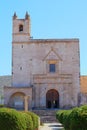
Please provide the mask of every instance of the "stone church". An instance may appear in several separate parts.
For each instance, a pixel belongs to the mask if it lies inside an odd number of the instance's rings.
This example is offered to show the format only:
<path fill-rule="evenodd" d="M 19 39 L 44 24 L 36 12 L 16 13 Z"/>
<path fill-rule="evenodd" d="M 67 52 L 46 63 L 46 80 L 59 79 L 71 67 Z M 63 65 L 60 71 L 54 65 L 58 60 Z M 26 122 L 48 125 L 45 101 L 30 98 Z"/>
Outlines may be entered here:
<path fill-rule="evenodd" d="M 79 39 L 33 39 L 30 34 L 31 27 L 30 26 L 30 17 L 27 12 L 24 19 L 19 19 L 15 13 L 13 17 L 13 21 L 12 40 L 12 82 L 11 86 L 5 86 L 4 89 L 5 105 L 11 107 L 18 109 L 24 109 L 28 110 L 29 109 L 43 109 L 64 108 L 68 108 L 73 107 L 78 105 L 78 95 L 80 92 L 80 64 L 79 43 Z"/>

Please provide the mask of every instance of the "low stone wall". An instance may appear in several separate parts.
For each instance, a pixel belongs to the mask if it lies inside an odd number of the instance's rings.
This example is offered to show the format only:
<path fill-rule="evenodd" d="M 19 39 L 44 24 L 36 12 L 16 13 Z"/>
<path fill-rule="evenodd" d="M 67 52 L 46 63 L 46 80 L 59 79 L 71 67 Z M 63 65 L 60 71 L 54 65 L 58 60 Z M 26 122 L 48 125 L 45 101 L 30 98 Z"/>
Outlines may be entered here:
<path fill-rule="evenodd" d="M 87 93 L 79 93 L 78 98 L 78 106 L 80 106 L 86 104 L 87 104 Z"/>

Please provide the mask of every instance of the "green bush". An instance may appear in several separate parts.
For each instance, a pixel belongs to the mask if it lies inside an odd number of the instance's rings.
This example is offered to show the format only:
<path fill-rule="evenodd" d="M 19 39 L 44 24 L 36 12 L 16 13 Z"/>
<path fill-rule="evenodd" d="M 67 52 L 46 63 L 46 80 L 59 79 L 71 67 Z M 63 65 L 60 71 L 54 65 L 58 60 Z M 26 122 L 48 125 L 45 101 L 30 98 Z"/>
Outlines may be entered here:
<path fill-rule="evenodd" d="M 0 108 L 4 107 L 4 104 L 0 104 Z"/>
<path fill-rule="evenodd" d="M 70 130 L 82 130 L 82 122 L 81 113 L 81 109 L 79 108 L 74 108 L 71 113 L 70 116 Z"/>
<path fill-rule="evenodd" d="M 32 119 L 30 115 L 26 113 L 22 113 L 24 117 L 26 124 L 26 130 L 33 130 L 33 123 Z"/>
<path fill-rule="evenodd" d="M 65 129 L 66 130 L 87 130 L 87 105 L 85 105 L 83 106 L 74 108 L 71 110 L 66 110 L 58 111 L 56 114 L 56 118 L 60 121 L 58 122 L 62 123 Z"/>
<path fill-rule="evenodd" d="M 59 122 L 63 124 L 63 115 L 65 111 L 66 110 L 60 110 L 56 112 L 56 118 Z"/>
<path fill-rule="evenodd" d="M 33 123 L 33 130 L 37 129 L 39 124 L 38 120 L 39 122 L 38 118 L 39 119 L 37 115 L 34 113 L 29 111 L 27 112 L 26 113 L 31 116 Z"/>
<path fill-rule="evenodd" d="M 81 114 L 82 122 L 82 130 L 87 130 L 87 113 L 83 113 Z"/>
<path fill-rule="evenodd" d="M 0 130 L 26 130 L 26 124 L 25 120 L 23 116 L 23 114 L 21 114 L 15 110 L 14 109 L 4 108 L 0 108 Z"/>
<path fill-rule="evenodd" d="M 65 112 L 64 110 L 63 117 L 63 125 L 65 129 L 66 130 L 70 130 L 70 115 L 72 111 L 73 110 L 66 110 Z"/>
<path fill-rule="evenodd" d="M 73 110 L 61 110 L 57 112 L 56 115 L 57 120 L 62 124 L 63 124 L 64 128 L 66 129 L 64 130 L 70 130 L 70 125 L 69 127 L 70 121 L 70 120 L 69 116 L 72 111 Z"/>
<path fill-rule="evenodd" d="M 87 112 L 87 105 L 83 105 L 79 107 L 81 109 L 86 112 Z"/>
<path fill-rule="evenodd" d="M 87 106 L 82 106 L 84 107 L 81 107 L 73 109 L 73 110 L 70 117 L 71 117 L 71 125 L 70 126 L 71 130 L 75 129 L 82 130 L 87 130 L 87 108 L 86 110 Z"/>
<path fill-rule="evenodd" d="M 38 116 L 32 112 L 20 112 L 13 109 L 5 108 L 0 108 L 0 130 L 36 130 L 38 127 L 38 123 L 39 125 L 38 120 Z"/>

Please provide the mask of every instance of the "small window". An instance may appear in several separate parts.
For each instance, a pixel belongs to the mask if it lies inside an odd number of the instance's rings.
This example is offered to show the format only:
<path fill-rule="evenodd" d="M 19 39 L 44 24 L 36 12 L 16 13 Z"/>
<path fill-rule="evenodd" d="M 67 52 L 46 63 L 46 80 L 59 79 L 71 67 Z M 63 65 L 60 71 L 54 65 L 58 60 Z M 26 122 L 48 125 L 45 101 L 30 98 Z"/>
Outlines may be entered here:
<path fill-rule="evenodd" d="M 23 31 L 23 25 L 19 25 L 19 32 Z"/>
<path fill-rule="evenodd" d="M 53 74 L 56 70 L 55 66 L 56 68 L 55 64 L 49 64 L 49 72 L 53 72 Z"/>

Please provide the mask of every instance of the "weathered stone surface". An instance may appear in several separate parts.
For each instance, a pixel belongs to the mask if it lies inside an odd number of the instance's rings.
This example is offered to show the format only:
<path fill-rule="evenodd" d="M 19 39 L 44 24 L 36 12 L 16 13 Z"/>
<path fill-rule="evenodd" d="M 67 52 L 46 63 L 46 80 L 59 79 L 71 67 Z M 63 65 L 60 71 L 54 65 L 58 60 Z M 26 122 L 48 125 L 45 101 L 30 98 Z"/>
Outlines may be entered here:
<path fill-rule="evenodd" d="M 82 75 L 80 79 L 81 87 L 81 92 L 86 94 L 87 92 L 87 76 L 85 74 L 83 77 Z"/>
<path fill-rule="evenodd" d="M 79 39 L 31 39 L 30 36 L 30 19 L 13 19 L 13 33 L 12 38 L 13 36 L 12 45 L 12 87 L 8 87 L 4 89 L 7 99 L 5 97 L 5 104 L 9 104 L 10 99 L 12 98 L 17 91 L 21 94 L 19 94 L 20 99 L 19 104 L 23 106 L 24 95 L 26 96 L 29 92 L 30 98 L 32 103 L 28 102 L 29 103 L 31 107 L 29 108 L 44 108 L 53 106 L 53 103 L 55 103 L 56 107 L 63 108 L 73 107 L 78 105 L 78 94 L 80 91 L 80 78 L 79 80 L 80 74 L 80 68 L 79 43 Z M 54 98 L 51 94 L 50 100 L 47 99 L 47 95 L 49 90 L 55 90 L 58 94 L 58 99 L 56 99 L 55 94 L 54 92 Z M 55 72 L 50 72 L 49 70 L 50 64 L 56 65 L 55 66 Z M 23 31 L 19 31 L 19 27 L 21 24 L 23 27 Z M 18 102 L 15 103 L 16 97 L 15 98 L 13 104 L 18 104 Z M 28 87 L 27 89 L 25 88 Z"/>

